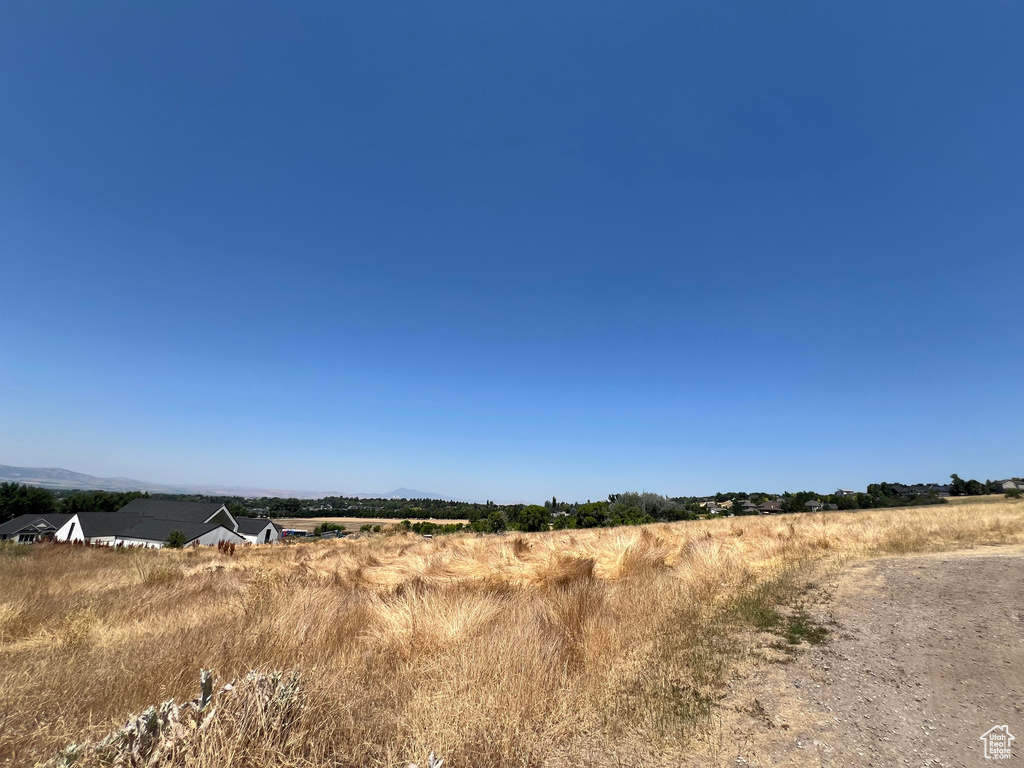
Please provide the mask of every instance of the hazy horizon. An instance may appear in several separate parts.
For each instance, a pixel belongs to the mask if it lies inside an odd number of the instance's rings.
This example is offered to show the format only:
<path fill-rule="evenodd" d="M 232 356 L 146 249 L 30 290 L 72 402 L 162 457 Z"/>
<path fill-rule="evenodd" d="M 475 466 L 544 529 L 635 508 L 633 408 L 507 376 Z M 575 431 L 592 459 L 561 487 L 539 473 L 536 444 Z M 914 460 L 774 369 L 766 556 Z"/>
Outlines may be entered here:
<path fill-rule="evenodd" d="M 831 490 L 882 481 L 941 482 L 951 474 L 992 479 L 1024 473 L 1024 326 L 1020 296 L 1024 50 L 1017 40 L 1024 9 L 1016 5 L 586 4 L 413 6 L 215 2 L 199 5 L 10 6 L 0 9 L 0 97 L 9 114 L 0 144 L 0 457 L 7 463 L 158 482 L 363 492 L 405 487 L 477 500 L 599 499 L 628 489 L 687 496 L 732 490 Z"/>
<path fill-rule="evenodd" d="M 490 501 L 501 504 L 540 503 L 556 496 L 560 501 L 579 502 L 590 500 L 598 501 L 606 499 L 609 494 L 572 497 L 552 494 L 542 498 L 497 498 L 493 494 L 469 498 L 447 493 L 442 489 L 416 488 L 398 485 L 387 491 L 356 490 L 334 487 L 287 488 L 282 486 L 223 483 L 195 483 L 179 480 L 158 480 L 151 478 L 129 477 L 117 474 L 98 474 L 81 472 L 67 467 L 30 467 L 0 462 L 0 467 L 13 467 L 21 469 L 35 469 L 58 470 L 90 475 L 99 480 L 114 479 L 167 487 L 153 492 L 202 492 L 214 495 L 249 495 L 248 491 L 260 491 L 259 495 L 278 496 L 296 496 L 313 499 L 331 495 L 370 498 L 391 498 L 403 492 L 414 492 L 420 495 L 402 497 L 407 498 L 437 497 L 445 500 L 480 503 Z M 839 488 L 863 491 L 869 483 L 858 484 L 838 484 L 833 488 L 806 486 L 789 486 L 782 488 L 731 486 L 697 492 L 682 491 L 672 492 L 649 488 L 622 488 L 608 493 L 618 493 L 631 491 L 652 492 L 671 497 L 711 496 L 717 493 L 734 492 L 768 492 L 773 493 L 813 491 L 828 495 Z M 949 475 L 938 478 L 884 478 L 886 482 L 925 483 L 948 483 Z M 967 475 L 963 479 L 973 478 L 983 480 L 1003 479 L 1003 476 Z M 869 482 L 883 482 L 877 479 Z"/>

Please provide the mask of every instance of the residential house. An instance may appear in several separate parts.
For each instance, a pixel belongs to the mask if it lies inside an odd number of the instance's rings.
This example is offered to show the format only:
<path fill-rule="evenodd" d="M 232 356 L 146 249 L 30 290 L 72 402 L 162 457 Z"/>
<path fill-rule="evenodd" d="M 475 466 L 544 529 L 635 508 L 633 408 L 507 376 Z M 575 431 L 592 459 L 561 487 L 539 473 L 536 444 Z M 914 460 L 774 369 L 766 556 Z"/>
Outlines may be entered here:
<path fill-rule="evenodd" d="M 54 537 L 56 541 L 114 546 L 117 542 L 117 536 L 143 521 L 141 516 L 133 514 L 123 514 L 119 512 L 81 512 L 73 515 L 68 522 L 57 531 Z M 174 529 L 173 526 L 167 529 L 167 533 Z M 166 534 L 160 541 L 166 540 Z"/>
<path fill-rule="evenodd" d="M 779 502 L 775 501 L 767 501 L 757 507 L 759 514 L 765 515 L 768 514 L 776 514 L 784 512 Z"/>
<path fill-rule="evenodd" d="M 1000 480 L 993 483 L 997 488 L 997 492 L 1004 492 L 1012 490 L 1024 490 L 1024 482 L 1016 481 L 1009 479 L 1004 480 Z"/>
<path fill-rule="evenodd" d="M 816 512 L 821 511 L 824 506 L 822 502 L 816 499 L 808 500 L 804 505 L 808 511 L 812 512 Z"/>
<path fill-rule="evenodd" d="M 272 521 L 255 518 L 234 517 L 224 504 L 201 502 L 179 502 L 140 498 L 131 502 L 116 512 L 84 512 L 73 515 L 55 532 L 56 541 L 87 542 L 91 544 L 138 546 L 156 548 L 163 547 L 172 531 L 180 531 L 184 536 L 186 545 L 216 545 L 221 542 L 236 543 L 270 543 L 281 539 L 281 531 Z"/>
<path fill-rule="evenodd" d="M 906 485 L 897 483 L 891 485 L 902 498 L 912 498 L 920 496 L 934 495 L 942 497 L 949 497 L 949 485 L 925 484 Z"/>
<path fill-rule="evenodd" d="M 20 543 L 29 543 L 52 538 L 58 529 L 66 523 L 72 516 L 68 514 L 48 514 L 42 515 L 32 514 L 18 516 L 0 525 L 0 540 L 14 541 Z"/>
<path fill-rule="evenodd" d="M 251 544 L 263 544 L 277 542 L 282 538 L 282 529 L 271 520 L 264 518 L 252 518 L 241 516 L 236 518 L 237 526 L 236 532 L 243 536 Z"/>
<path fill-rule="evenodd" d="M 184 546 L 201 545 L 213 546 L 224 542 L 238 544 L 246 542 L 244 537 L 217 523 L 198 523 L 152 518 L 148 518 L 117 534 L 114 541 L 114 545 L 141 546 L 152 548 L 160 548 L 164 545 L 172 531 L 180 531 L 184 536 Z"/>
<path fill-rule="evenodd" d="M 846 489 L 838 489 L 835 493 L 836 496 L 855 496 L 859 493 L 857 491 Z"/>

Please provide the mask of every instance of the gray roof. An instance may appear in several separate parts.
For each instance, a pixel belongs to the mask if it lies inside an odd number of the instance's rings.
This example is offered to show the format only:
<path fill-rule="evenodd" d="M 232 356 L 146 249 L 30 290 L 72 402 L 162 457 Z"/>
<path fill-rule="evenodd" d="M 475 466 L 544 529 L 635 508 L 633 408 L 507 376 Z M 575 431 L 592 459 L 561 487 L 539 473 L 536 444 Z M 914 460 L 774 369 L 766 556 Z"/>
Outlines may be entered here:
<path fill-rule="evenodd" d="M 212 502 L 185 502 L 138 498 L 121 508 L 117 514 L 130 514 L 148 518 L 203 523 L 215 514 L 225 505 L 220 503 Z"/>
<path fill-rule="evenodd" d="M 208 532 L 223 526 L 213 523 L 196 523 L 154 518 L 144 518 L 140 520 L 136 517 L 136 524 L 117 533 L 118 537 L 164 542 L 172 531 L 178 530 L 184 534 L 186 542 L 190 542 Z"/>
<path fill-rule="evenodd" d="M 0 525 L 0 535 L 12 535 L 29 529 L 36 530 L 57 530 L 73 516 L 69 514 L 48 513 L 43 515 L 35 514 L 21 515 Z"/>
<path fill-rule="evenodd" d="M 280 527 L 270 519 L 266 518 L 255 518 L 239 516 L 235 518 L 238 525 L 238 532 L 252 535 L 257 534 L 264 530 L 268 523 L 273 523 L 274 527 L 280 531 Z"/>
<path fill-rule="evenodd" d="M 85 538 L 104 537 L 119 535 L 124 531 L 140 523 L 143 519 L 137 514 L 127 514 L 120 512 L 82 512 L 77 515 L 81 524 L 82 534 Z"/>

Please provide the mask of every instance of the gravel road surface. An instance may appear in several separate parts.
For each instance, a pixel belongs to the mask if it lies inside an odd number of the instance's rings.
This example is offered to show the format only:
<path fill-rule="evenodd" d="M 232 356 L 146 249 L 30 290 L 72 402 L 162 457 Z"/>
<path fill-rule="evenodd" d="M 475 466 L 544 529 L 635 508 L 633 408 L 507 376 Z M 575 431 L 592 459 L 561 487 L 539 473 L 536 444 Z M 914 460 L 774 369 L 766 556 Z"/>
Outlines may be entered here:
<path fill-rule="evenodd" d="M 818 593 L 812 613 L 820 620 L 835 622 L 828 643 L 805 647 L 787 664 L 785 653 L 757 664 L 744 679 L 737 680 L 721 705 L 722 719 L 697 764 L 724 766 L 1020 766 L 1024 768 L 1024 547 L 983 547 L 965 552 L 881 559 L 853 564 Z M 981 735 L 996 725 L 1007 725 L 1016 739 L 1010 760 L 986 760 Z"/>

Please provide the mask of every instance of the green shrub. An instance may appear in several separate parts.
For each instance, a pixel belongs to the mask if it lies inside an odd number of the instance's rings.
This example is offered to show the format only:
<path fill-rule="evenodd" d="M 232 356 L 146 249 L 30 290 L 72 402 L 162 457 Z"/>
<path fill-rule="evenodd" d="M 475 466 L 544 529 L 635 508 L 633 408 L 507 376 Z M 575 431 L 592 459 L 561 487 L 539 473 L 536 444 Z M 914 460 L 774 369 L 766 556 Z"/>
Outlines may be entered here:
<path fill-rule="evenodd" d="M 172 530 L 168 535 L 164 545 L 170 548 L 183 548 L 187 540 L 185 534 L 179 530 Z"/>

